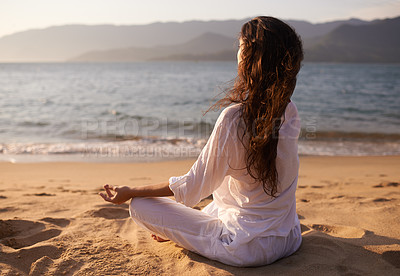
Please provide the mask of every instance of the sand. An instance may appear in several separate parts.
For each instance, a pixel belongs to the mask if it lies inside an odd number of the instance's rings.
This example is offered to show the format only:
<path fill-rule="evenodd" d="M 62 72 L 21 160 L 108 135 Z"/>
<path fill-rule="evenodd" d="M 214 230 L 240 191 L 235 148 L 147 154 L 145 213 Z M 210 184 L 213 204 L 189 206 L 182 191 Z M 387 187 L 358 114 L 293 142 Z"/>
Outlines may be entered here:
<path fill-rule="evenodd" d="M 303 243 L 299 251 L 270 265 L 256 268 L 238 268 L 225 265 L 190 252 L 171 242 L 159 243 L 150 238 L 150 234 L 139 227 L 129 218 L 128 205 L 115 206 L 103 201 L 97 194 L 105 183 L 116 185 L 140 185 L 166 181 L 170 176 L 185 174 L 194 160 L 155 163 L 117 164 L 91 163 L 32 163 L 24 164 L 0 163 L 0 275 L 302 275 L 400 275 L 400 156 L 388 157 L 313 157 L 302 157 L 297 195 L 297 210 L 302 226 Z M 209 199 L 201 202 L 200 207 L 208 203 Z"/>

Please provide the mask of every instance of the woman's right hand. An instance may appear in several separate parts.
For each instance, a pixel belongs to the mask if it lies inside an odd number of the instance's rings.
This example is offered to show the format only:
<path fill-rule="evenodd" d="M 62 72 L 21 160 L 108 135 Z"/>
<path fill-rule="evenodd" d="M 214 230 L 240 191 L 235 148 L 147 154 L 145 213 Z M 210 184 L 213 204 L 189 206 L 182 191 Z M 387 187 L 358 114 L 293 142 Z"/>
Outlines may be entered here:
<path fill-rule="evenodd" d="M 105 186 L 104 184 L 105 193 L 99 193 L 99 194 L 105 201 L 110 202 L 116 204 L 121 204 L 132 198 L 133 198 L 133 192 L 131 188 L 127 186 L 118 186 L 114 187 L 110 185 L 106 184 Z"/>

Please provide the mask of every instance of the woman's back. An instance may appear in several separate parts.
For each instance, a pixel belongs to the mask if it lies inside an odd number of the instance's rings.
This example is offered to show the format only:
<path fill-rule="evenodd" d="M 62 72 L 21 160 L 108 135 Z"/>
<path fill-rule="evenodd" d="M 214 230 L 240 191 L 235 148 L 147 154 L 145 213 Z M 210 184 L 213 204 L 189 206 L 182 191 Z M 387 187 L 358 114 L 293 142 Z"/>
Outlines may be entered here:
<path fill-rule="evenodd" d="M 297 139 L 299 134 L 300 124 L 296 106 L 292 101 L 285 110 L 284 122 L 280 130 L 277 155 L 278 185 L 278 191 L 274 198 L 265 193 L 261 184 L 257 182 L 247 173 L 244 160 L 246 150 L 239 136 L 243 131 L 243 121 L 240 116 L 240 104 L 233 105 L 225 109 L 221 115 L 221 123 L 225 125 L 224 130 L 219 133 L 221 137 L 212 137 L 209 139 L 216 139 L 227 140 L 226 144 L 227 164 L 229 168 L 223 181 L 213 194 L 214 202 L 206 211 L 218 216 L 218 218 L 227 223 L 228 227 L 232 233 L 244 232 L 248 236 L 247 240 L 257 236 L 266 236 L 271 235 L 286 236 L 298 221 L 295 208 L 295 192 L 297 183 L 298 169 Z"/>

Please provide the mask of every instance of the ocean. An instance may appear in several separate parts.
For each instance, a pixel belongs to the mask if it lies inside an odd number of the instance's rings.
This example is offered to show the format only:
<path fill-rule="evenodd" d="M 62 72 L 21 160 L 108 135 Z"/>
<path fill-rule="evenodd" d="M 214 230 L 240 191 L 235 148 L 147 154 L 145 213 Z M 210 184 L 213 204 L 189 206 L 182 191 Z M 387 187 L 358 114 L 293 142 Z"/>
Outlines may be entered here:
<path fill-rule="evenodd" d="M 141 63 L 54 63 L 0 64 L 0 160 L 15 162 L 62 161 L 141 162 L 175 159 L 194 158 L 199 154 L 207 139 L 220 112 L 210 111 L 204 115 L 213 102 L 221 97 L 225 88 L 229 87 L 236 74 L 237 66 L 236 62 L 145 62 Z M 299 144 L 299 155 L 400 155 L 400 65 L 374 64 L 339 64 L 305 63 L 301 69 L 293 98 L 300 113 L 302 128 Z"/>

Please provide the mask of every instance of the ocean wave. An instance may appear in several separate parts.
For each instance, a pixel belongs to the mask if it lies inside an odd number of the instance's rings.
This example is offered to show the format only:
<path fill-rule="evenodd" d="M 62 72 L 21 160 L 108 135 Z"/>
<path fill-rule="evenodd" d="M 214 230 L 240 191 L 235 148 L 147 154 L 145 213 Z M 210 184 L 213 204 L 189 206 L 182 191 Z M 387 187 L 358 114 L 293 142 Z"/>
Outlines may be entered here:
<path fill-rule="evenodd" d="M 299 140 L 308 141 L 343 141 L 366 142 L 400 142 L 400 133 L 380 133 L 358 132 L 332 131 L 317 131 L 314 129 L 310 129 L 302 128 L 300 135 Z"/>
<path fill-rule="evenodd" d="M 138 139 L 136 140 L 105 142 L 88 142 L 66 143 L 20 143 L 0 144 L 0 154 L 7 155 L 70 155 L 77 154 L 83 157 L 87 156 L 90 157 L 118 157 L 122 158 L 133 157 L 152 157 L 161 158 L 165 157 L 184 158 L 190 158 L 198 155 L 206 142 L 205 140 L 177 139 Z"/>
<path fill-rule="evenodd" d="M 298 150 L 300 155 L 307 155 L 330 156 L 379 156 L 396 155 L 400 155 L 400 142 L 368 142 L 346 141 L 299 141 L 299 148 Z"/>
<path fill-rule="evenodd" d="M 104 161 L 115 159 L 123 161 L 152 161 L 170 159 L 176 159 L 197 158 L 206 142 L 206 139 L 181 139 L 171 138 L 167 139 L 155 138 L 137 138 L 134 140 L 110 141 L 91 142 L 45 143 L 18 143 L 0 144 L 0 156 L 3 161 L 5 156 L 75 156 L 83 158 L 98 158 Z M 395 155 L 400 155 L 400 142 L 368 142 L 346 141 L 305 141 L 299 140 L 299 155 L 348 156 Z"/>
<path fill-rule="evenodd" d="M 48 122 L 44 122 L 36 121 L 38 122 L 32 121 L 24 121 L 22 122 L 21 122 L 17 124 L 18 126 L 27 127 L 44 127 L 50 125 L 50 123 Z"/>

